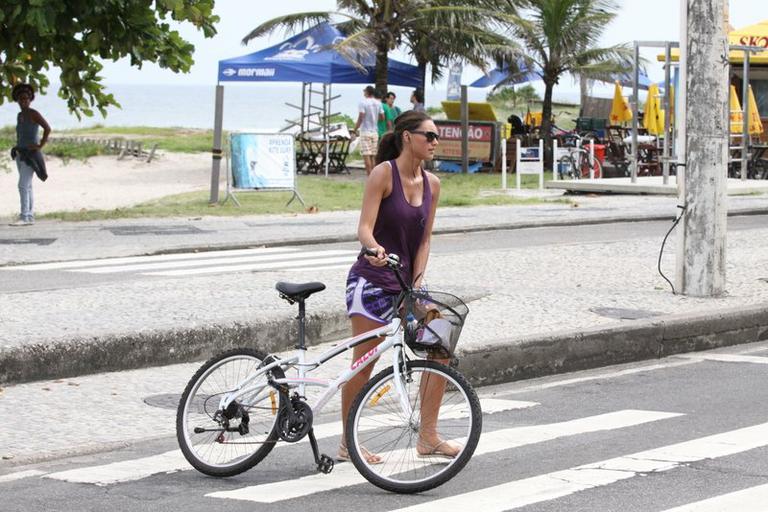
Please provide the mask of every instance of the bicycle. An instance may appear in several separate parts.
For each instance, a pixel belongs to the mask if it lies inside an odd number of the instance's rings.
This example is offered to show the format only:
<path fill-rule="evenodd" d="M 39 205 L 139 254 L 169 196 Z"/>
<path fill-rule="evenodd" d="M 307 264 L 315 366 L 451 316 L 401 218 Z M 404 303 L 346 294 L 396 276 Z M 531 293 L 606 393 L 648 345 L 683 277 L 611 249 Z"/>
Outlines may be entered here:
<path fill-rule="evenodd" d="M 415 493 L 438 487 L 458 474 L 469 461 L 477 446 L 482 426 L 482 413 L 477 395 L 464 377 L 456 369 L 433 360 L 452 358 L 468 309 L 461 299 L 449 294 L 423 292 L 406 285 L 399 270 L 399 257 L 390 253 L 385 264 L 396 274 L 402 290 L 397 300 L 399 315 L 395 315 L 389 324 L 341 341 L 311 362 L 306 359 L 305 330 L 305 299 L 326 287 L 318 282 L 295 284 L 280 282 L 275 285 L 280 297 L 292 304 L 298 303 L 298 335 L 295 355 L 284 359 L 248 348 L 230 350 L 210 359 L 195 373 L 183 392 L 177 411 L 177 439 L 184 456 L 193 467 L 205 474 L 218 477 L 233 476 L 252 468 L 265 458 L 278 442 L 294 443 L 308 437 L 318 472 L 331 473 L 335 463 L 331 457 L 320 453 L 313 429 L 313 419 L 344 384 L 389 350 L 393 350 L 390 366 L 371 378 L 355 398 L 346 421 L 346 444 L 350 459 L 362 476 L 379 488 L 398 493 Z M 386 338 L 333 379 L 310 378 L 306 375 L 333 358 L 360 344 L 381 337 Z M 443 440 L 461 443 L 463 447 L 456 457 L 448 459 L 435 448 L 420 451 L 419 435 L 422 430 L 439 433 Z M 311 407 L 305 396 L 306 386 L 325 386 L 326 390 Z M 443 391 L 435 419 L 423 410 L 433 407 L 432 401 L 442 387 Z M 428 360 L 411 360 L 405 349 L 406 345 L 418 356 L 430 355 Z M 369 463 L 365 456 L 370 453 L 378 454 L 382 463 Z M 289 370 L 295 370 L 296 376 L 285 376 Z"/>
<path fill-rule="evenodd" d="M 586 149 L 577 146 L 569 149 L 568 153 L 563 155 L 558 161 L 557 169 L 561 179 L 569 178 L 574 179 L 590 178 L 590 171 L 592 171 L 594 178 L 602 178 L 602 166 L 599 159 L 590 154 Z"/>

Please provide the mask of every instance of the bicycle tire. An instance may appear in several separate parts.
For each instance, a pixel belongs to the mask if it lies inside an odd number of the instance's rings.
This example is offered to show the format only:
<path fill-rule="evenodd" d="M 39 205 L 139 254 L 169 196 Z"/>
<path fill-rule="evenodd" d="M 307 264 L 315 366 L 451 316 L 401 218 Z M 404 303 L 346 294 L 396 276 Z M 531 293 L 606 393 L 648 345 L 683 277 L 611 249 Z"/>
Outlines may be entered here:
<path fill-rule="evenodd" d="M 598 178 L 602 177 L 602 167 L 598 159 L 594 156 L 592 166 L 589 161 L 590 160 L 589 153 L 584 150 L 579 152 L 576 158 L 577 164 L 577 173 L 579 178 L 588 179 L 590 178 L 590 168 L 594 169 L 594 178 Z"/>
<path fill-rule="evenodd" d="M 433 361 L 420 360 L 406 362 L 408 380 L 404 384 L 407 388 L 413 414 L 407 418 L 403 416 L 394 382 L 394 372 L 391 366 L 372 378 L 356 397 L 347 419 L 346 442 L 351 460 L 358 471 L 371 483 L 385 490 L 398 493 L 417 493 L 438 487 L 456 476 L 469 461 L 477 446 L 482 428 L 482 413 L 479 400 L 472 387 L 458 371 Z M 435 428 L 443 440 L 461 441 L 465 446 L 456 458 L 450 459 L 418 455 L 417 442 L 421 425 L 421 382 L 427 383 L 435 376 L 445 379 L 446 387 L 439 409 Z M 383 459 L 381 464 L 370 464 L 364 459 L 363 449 L 377 454 Z"/>
<path fill-rule="evenodd" d="M 179 446 L 186 459 L 195 469 L 209 476 L 226 477 L 239 474 L 255 466 L 272 450 L 277 439 L 277 413 L 280 398 L 278 394 L 272 395 L 263 406 L 259 407 L 255 404 L 246 404 L 241 400 L 237 403 L 246 410 L 250 418 L 248 434 L 214 431 L 221 426 L 212 418 L 218 407 L 218 397 L 235 387 L 263 363 L 265 355 L 258 351 L 247 348 L 237 348 L 215 356 L 202 365 L 189 381 L 182 395 L 177 409 L 176 428 Z M 280 378 L 285 374 L 277 367 L 272 372 L 273 376 Z M 197 427 L 212 429 L 200 433 L 194 432 Z M 214 458 L 214 451 L 223 452 Z M 259 446 L 253 451 L 252 446 Z M 242 423 L 241 415 L 238 423 Z"/>

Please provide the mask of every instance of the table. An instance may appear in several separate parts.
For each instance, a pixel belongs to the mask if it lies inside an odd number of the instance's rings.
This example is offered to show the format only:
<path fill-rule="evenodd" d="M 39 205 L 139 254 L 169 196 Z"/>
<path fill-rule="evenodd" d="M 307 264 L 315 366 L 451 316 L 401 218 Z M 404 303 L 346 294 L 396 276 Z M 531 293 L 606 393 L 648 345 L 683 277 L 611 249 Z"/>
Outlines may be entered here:
<path fill-rule="evenodd" d="M 296 157 L 297 173 L 312 173 L 317 174 L 325 172 L 326 158 L 328 159 L 328 169 L 329 173 L 335 173 L 350 172 L 345 162 L 349 152 L 350 139 L 338 137 L 331 137 L 326 143 L 326 139 L 297 137 L 298 147 Z"/>

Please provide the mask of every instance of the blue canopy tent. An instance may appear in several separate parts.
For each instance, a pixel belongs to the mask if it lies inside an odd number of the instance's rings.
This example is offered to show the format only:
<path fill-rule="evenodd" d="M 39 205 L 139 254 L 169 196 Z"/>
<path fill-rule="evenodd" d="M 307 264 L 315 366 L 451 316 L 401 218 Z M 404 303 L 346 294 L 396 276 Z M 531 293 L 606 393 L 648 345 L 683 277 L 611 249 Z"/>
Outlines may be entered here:
<path fill-rule="evenodd" d="M 305 123 L 311 113 L 312 83 L 322 83 L 323 107 L 314 109 L 322 111 L 321 119 L 324 135 L 328 137 L 328 120 L 331 116 L 330 103 L 334 99 L 331 95 L 331 84 L 372 84 L 375 71 L 375 54 L 360 58 L 365 70 L 360 70 L 331 47 L 345 38 L 340 31 L 328 23 L 321 23 L 276 45 L 254 53 L 219 61 L 216 97 L 211 193 L 210 202 L 218 202 L 218 185 L 221 150 L 223 107 L 223 82 L 298 82 L 303 84 L 301 107 L 292 106 L 301 110 L 302 115 L 300 125 L 302 130 L 309 128 Z M 421 88 L 423 84 L 419 67 L 390 59 L 388 63 L 388 84 Z M 309 105 L 304 102 L 307 86 L 310 86 Z"/>
<path fill-rule="evenodd" d="M 375 56 L 371 54 L 361 60 L 365 68 L 364 73 L 330 47 L 345 39 L 339 30 L 327 23 L 322 23 L 306 31 L 294 36 L 279 44 L 251 54 L 219 61 L 218 82 L 247 82 L 260 81 L 338 84 L 370 84 L 375 71 Z M 417 66 L 412 65 L 389 59 L 388 68 L 388 83 L 394 85 L 417 87 L 423 86 Z"/>
<path fill-rule="evenodd" d="M 539 73 L 534 70 L 528 70 L 524 63 L 520 62 L 517 67 L 517 71 L 512 70 L 509 66 L 498 67 L 491 70 L 488 74 L 481 77 L 470 84 L 469 87 L 480 88 L 484 88 L 497 85 L 504 81 L 509 85 L 525 83 L 542 79 Z"/>

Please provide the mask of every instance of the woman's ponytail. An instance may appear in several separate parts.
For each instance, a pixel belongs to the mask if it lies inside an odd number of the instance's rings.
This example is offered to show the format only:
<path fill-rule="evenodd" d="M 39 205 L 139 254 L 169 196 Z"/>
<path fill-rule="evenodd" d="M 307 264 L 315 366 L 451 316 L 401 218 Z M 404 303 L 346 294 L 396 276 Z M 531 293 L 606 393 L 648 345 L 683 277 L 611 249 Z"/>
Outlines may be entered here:
<path fill-rule="evenodd" d="M 395 159 L 399 156 L 403 148 L 403 131 L 417 131 L 423 122 L 432 119 L 425 113 L 411 110 L 403 113 L 395 119 L 394 131 L 386 133 L 380 139 L 375 160 L 376 164 Z"/>
<path fill-rule="evenodd" d="M 399 156 L 402 150 L 402 133 L 397 137 L 396 132 L 389 132 L 384 134 L 379 142 L 378 148 L 375 160 L 375 164 L 395 159 Z"/>

